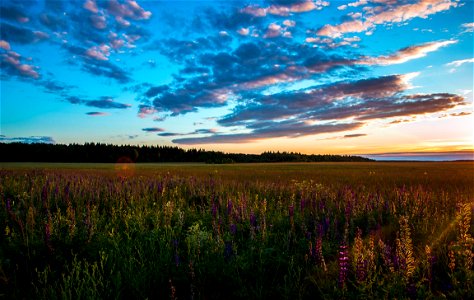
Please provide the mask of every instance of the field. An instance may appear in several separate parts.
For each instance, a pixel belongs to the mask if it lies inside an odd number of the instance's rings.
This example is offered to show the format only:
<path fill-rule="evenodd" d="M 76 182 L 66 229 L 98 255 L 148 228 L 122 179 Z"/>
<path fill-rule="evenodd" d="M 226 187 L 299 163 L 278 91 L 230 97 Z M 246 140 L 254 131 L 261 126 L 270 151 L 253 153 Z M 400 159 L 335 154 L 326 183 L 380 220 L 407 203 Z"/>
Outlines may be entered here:
<path fill-rule="evenodd" d="M 83 299 L 87 298 L 124 299 L 295 299 L 334 298 L 415 299 L 438 298 L 470 299 L 474 298 L 473 241 L 474 166 L 473 162 L 439 163 L 331 163 L 210 165 L 198 164 L 7 164 L 0 164 L 0 297 L 7 299 Z"/>

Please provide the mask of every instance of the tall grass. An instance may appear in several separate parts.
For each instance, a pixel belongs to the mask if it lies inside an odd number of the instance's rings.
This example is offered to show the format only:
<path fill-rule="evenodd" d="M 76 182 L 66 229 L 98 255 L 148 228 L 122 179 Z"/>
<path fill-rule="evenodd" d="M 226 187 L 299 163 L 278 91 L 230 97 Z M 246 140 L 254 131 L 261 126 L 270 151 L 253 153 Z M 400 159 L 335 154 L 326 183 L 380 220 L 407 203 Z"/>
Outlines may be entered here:
<path fill-rule="evenodd" d="M 470 163 L 435 164 L 414 164 L 351 163 L 347 164 L 291 164 L 263 165 L 138 167 L 132 172 L 123 172 L 122 168 L 67 169 L 55 168 L 5 168 L 0 171 L 0 230 L 0 294 L 8 298 L 86 299 L 95 298 L 119 299 L 172 298 L 186 299 L 231 298 L 439 298 L 473 298 L 473 251 L 474 165 Z"/>

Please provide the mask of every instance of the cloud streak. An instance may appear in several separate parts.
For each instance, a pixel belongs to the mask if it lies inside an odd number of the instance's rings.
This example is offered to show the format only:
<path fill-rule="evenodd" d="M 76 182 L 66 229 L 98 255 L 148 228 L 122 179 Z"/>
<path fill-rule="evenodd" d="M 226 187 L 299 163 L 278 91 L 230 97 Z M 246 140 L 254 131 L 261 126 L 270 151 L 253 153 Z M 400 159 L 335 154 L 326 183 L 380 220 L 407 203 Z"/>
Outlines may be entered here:
<path fill-rule="evenodd" d="M 55 140 L 51 137 L 47 136 L 39 136 L 19 137 L 11 137 L 3 136 L 4 135 L 0 136 L 0 142 L 5 143 L 27 143 L 29 144 L 33 143 L 37 143 L 56 144 Z"/>
<path fill-rule="evenodd" d="M 104 109 L 126 109 L 131 107 L 131 105 L 130 104 L 126 104 L 114 101 L 111 97 L 102 97 L 98 100 L 89 100 L 80 98 L 76 96 L 67 96 L 64 100 L 72 104 L 82 104 L 90 107 L 94 107 Z"/>
<path fill-rule="evenodd" d="M 361 19 L 352 19 L 336 25 L 326 25 L 320 28 L 317 32 L 318 35 L 333 37 L 334 38 L 339 37 L 347 33 L 358 33 L 373 30 L 379 25 L 402 23 L 415 18 L 421 18 L 425 19 L 429 16 L 458 6 L 458 2 L 450 0 L 420 0 L 413 3 L 409 2 L 407 3 L 400 1 L 388 1 L 380 5 L 368 6 L 363 7 L 364 15 Z"/>

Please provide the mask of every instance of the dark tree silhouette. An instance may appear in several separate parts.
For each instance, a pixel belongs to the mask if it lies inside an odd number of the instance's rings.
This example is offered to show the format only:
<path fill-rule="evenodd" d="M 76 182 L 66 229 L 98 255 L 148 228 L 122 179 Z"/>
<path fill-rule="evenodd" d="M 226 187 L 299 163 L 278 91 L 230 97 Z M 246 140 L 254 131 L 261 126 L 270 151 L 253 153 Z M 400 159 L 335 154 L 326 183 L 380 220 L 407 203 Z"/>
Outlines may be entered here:
<path fill-rule="evenodd" d="M 185 150 L 179 147 L 161 146 L 146 146 L 118 145 L 97 143 L 73 144 L 53 144 L 35 143 L 31 144 L 21 143 L 0 143 L 0 161 L 7 162 L 88 162 L 92 163 L 97 162 L 109 163 L 124 162 L 195 162 L 218 163 L 240 163 L 263 162 L 357 162 L 372 161 L 370 159 L 357 156 L 339 155 L 308 155 L 292 152 L 265 152 L 259 155 L 255 154 L 227 153 L 212 151 L 208 151 L 201 149 L 193 149 Z"/>

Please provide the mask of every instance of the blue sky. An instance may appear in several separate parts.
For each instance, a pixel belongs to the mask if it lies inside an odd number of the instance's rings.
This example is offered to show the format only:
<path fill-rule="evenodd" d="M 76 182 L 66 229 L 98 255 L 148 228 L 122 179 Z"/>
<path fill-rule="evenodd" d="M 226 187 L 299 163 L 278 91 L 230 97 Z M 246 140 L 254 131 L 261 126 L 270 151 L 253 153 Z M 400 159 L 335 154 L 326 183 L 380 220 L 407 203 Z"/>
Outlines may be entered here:
<path fill-rule="evenodd" d="M 362 154 L 394 153 L 399 157 L 416 155 L 421 152 L 458 157 L 472 156 L 474 137 L 473 98 L 473 1 L 439 0 L 400 1 L 392 0 L 325 1 L 291 0 L 245 1 L 2 1 L 1 5 L 0 59 L 1 73 L 1 141 L 72 143 L 101 142 L 120 144 L 156 144 L 234 152 L 257 153 L 268 150 L 295 151 L 307 153 Z"/>

